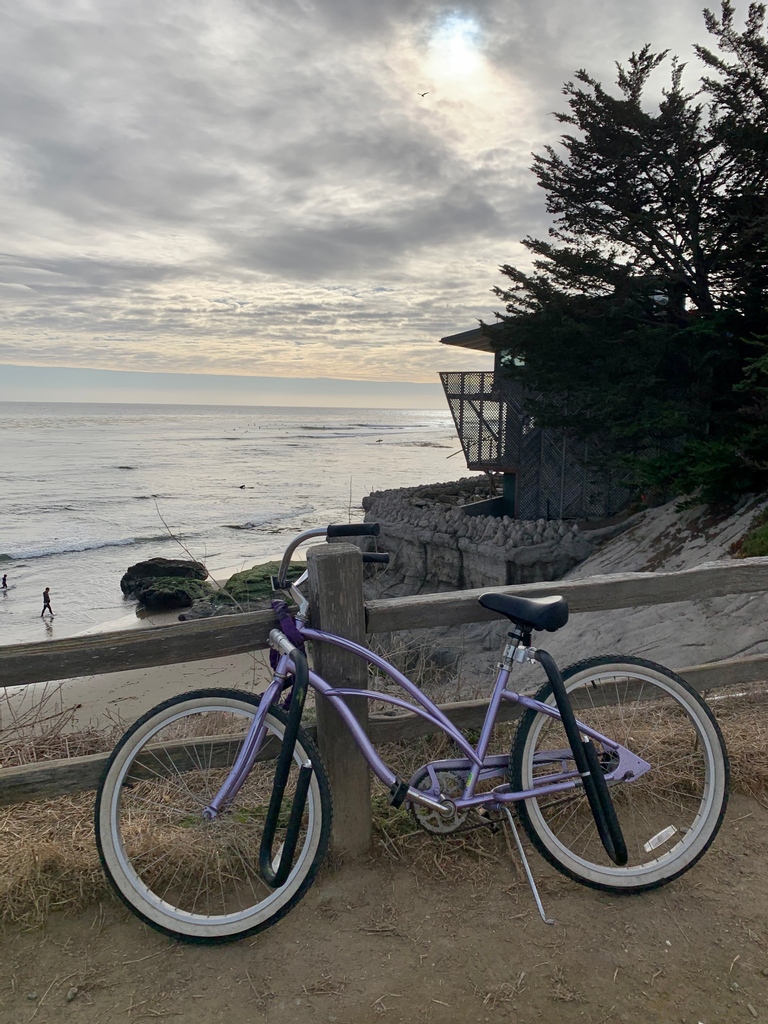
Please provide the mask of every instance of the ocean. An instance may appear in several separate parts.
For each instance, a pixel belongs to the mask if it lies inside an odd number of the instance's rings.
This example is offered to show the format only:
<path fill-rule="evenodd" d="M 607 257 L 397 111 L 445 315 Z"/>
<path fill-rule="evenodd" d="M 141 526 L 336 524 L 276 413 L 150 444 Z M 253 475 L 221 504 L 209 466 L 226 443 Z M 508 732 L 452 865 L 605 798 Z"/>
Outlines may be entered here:
<path fill-rule="evenodd" d="M 0 457 L 0 575 L 7 574 L 8 589 L 0 592 L 0 641 L 2 645 L 75 635 L 137 614 L 135 602 L 123 597 L 118 582 L 129 565 L 154 556 L 198 558 L 216 579 L 280 555 L 290 537 L 313 526 L 363 520 L 361 500 L 370 491 L 454 479 L 467 473 L 449 411 L 384 410 L 1 402 L 2 447 Z M 43 588 L 49 587 L 55 619 L 41 618 Z"/>

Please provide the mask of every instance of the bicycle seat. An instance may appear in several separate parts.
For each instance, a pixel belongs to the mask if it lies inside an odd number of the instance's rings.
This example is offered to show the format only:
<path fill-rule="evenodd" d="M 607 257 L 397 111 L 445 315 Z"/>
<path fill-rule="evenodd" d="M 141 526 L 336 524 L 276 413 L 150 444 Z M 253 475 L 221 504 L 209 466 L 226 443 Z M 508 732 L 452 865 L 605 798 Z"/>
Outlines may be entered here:
<path fill-rule="evenodd" d="M 560 596 L 554 596 L 538 598 L 527 598 L 495 593 L 489 593 L 481 596 L 478 600 L 482 606 L 492 611 L 500 613 L 512 622 L 526 630 L 546 631 L 553 632 L 567 623 L 569 614 L 567 600 Z"/>

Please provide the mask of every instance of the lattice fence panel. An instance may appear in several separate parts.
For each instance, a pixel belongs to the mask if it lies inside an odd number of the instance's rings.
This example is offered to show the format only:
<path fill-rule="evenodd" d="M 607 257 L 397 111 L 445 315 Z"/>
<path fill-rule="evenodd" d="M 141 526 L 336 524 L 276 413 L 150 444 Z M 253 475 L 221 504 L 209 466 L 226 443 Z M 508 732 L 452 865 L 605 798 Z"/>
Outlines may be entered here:
<path fill-rule="evenodd" d="M 516 413 L 517 401 L 506 385 L 510 383 L 499 378 L 493 372 L 478 371 L 462 373 L 442 373 L 441 377 L 451 413 L 458 432 L 469 468 L 491 471 L 512 471 L 516 468 L 519 427 L 519 417 Z"/>

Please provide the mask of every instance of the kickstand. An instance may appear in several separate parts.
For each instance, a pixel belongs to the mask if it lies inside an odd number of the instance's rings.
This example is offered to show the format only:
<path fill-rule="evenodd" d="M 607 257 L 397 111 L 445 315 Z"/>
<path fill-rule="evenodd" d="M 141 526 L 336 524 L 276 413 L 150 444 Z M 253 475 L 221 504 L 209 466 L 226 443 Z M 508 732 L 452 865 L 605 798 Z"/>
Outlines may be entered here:
<path fill-rule="evenodd" d="M 554 925 L 555 921 L 546 917 L 530 867 L 525 853 L 511 812 L 505 805 L 502 809 L 506 814 L 510 829 L 514 837 L 523 866 L 540 915 L 545 924 L 550 925 Z"/>

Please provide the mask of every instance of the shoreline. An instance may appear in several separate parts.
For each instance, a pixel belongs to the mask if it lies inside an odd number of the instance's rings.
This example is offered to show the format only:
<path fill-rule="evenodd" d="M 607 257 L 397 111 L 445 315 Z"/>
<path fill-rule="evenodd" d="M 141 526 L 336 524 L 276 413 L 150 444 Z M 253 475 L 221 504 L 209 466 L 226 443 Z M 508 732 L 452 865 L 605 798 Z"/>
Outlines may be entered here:
<path fill-rule="evenodd" d="M 169 625 L 181 620 L 177 617 L 185 612 L 185 608 L 179 608 L 166 611 L 142 611 L 140 615 L 135 607 L 133 612 L 111 619 L 103 621 L 78 632 L 72 635 L 76 637 L 85 636 L 108 632 L 138 629 Z M 222 588 L 227 581 L 235 574 L 243 571 L 242 567 L 236 565 L 216 570 L 218 576 L 210 578 L 212 583 L 218 588 Z M 262 562 L 254 563 L 254 566 L 265 564 L 271 561 L 280 561 L 281 555 L 274 558 L 267 558 Z"/>
<path fill-rule="evenodd" d="M 271 678 L 267 650 L 258 650 L 250 653 L 196 661 L 32 684 L 6 691 L 6 699 L 17 715 L 28 713 L 36 706 L 45 708 L 54 715 L 76 708 L 68 731 L 111 728 L 119 724 L 125 729 L 154 706 L 186 690 L 205 688 L 234 688 L 251 692 L 263 692 Z M 90 627 L 74 635 L 79 637 L 171 625 L 177 622 L 180 609 L 138 615 L 134 612 Z"/>

